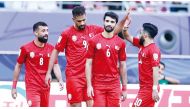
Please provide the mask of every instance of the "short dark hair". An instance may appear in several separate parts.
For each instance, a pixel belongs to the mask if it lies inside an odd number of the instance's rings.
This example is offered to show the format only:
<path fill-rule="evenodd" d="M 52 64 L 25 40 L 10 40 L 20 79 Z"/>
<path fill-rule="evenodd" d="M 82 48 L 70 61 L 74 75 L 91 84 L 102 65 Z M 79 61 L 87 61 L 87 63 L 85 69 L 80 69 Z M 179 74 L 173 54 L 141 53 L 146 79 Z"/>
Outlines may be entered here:
<path fill-rule="evenodd" d="M 165 64 L 161 61 L 160 60 L 160 64 L 164 66 L 165 69 Z"/>
<path fill-rule="evenodd" d="M 150 23 L 144 23 L 143 26 L 144 31 L 148 32 L 150 37 L 150 38 L 154 38 L 157 34 L 158 32 L 158 28 L 154 25 Z"/>
<path fill-rule="evenodd" d="M 116 20 L 116 24 L 118 22 L 118 18 L 119 18 L 117 14 L 113 12 L 106 12 L 104 16 L 104 21 L 107 16 L 108 16 Z"/>
<path fill-rule="evenodd" d="M 80 16 L 86 14 L 85 9 L 85 7 L 83 6 L 77 6 L 73 8 L 72 13 L 73 17 Z"/>
<path fill-rule="evenodd" d="M 39 26 L 49 26 L 44 22 L 41 21 L 36 23 L 33 25 L 33 31 L 36 31 L 37 30 Z"/>

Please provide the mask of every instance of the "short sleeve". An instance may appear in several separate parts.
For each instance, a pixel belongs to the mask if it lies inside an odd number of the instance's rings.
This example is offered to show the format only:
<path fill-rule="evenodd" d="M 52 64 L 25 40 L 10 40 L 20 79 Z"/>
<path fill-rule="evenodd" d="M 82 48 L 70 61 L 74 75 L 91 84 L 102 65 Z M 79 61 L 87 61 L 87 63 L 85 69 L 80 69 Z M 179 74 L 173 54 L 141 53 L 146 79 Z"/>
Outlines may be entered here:
<path fill-rule="evenodd" d="M 105 30 L 101 27 L 96 25 L 93 25 L 94 28 L 93 29 L 95 32 L 95 34 L 101 33 Z"/>
<path fill-rule="evenodd" d="M 19 64 L 23 64 L 25 61 L 27 56 L 27 52 L 25 48 L 23 47 L 21 47 L 19 51 L 19 55 L 17 59 L 17 61 Z"/>
<path fill-rule="evenodd" d="M 119 60 L 121 61 L 125 61 L 126 59 L 126 46 L 125 42 L 123 42 L 119 51 Z"/>
<path fill-rule="evenodd" d="M 161 56 L 160 51 L 158 48 L 152 48 L 150 51 L 150 55 L 151 63 L 152 67 L 159 66 Z"/>
<path fill-rule="evenodd" d="M 55 49 L 59 51 L 63 52 L 67 43 L 68 38 L 67 40 L 68 35 L 64 32 L 62 32 L 61 36 L 59 36 L 57 43 L 55 46 Z"/>
<path fill-rule="evenodd" d="M 133 45 L 139 48 L 140 47 L 139 40 L 138 38 L 134 37 L 133 38 Z"/>
<path fill-rule="evenodd" d="M 93 58 L 94 57 L 95 43 L 92 39 L 88 41 L 90 42 L 89 43 L 87 52 L 87 56 L 85 57 L 89 58 Z"/>

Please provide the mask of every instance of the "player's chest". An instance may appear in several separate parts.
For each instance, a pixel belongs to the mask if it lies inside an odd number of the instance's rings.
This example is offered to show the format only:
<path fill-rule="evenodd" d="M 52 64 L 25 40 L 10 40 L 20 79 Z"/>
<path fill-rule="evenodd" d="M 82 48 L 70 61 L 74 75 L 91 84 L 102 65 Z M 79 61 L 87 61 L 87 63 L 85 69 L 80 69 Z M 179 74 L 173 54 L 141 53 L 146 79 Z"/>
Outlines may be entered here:
<path fill-rule="evenodd" d="M 94 33 L 90 33 L 84 34 L 85 33 L 82 33 L 78 34 L 73 34 L 69 37 L 68 42 L 69 42 L 68 45 L 71 46 L 77 47 L 82 48 L 80 47 L 87 48 L 88 42 L 92 37 L 94 37 L 95 34 Z"/>
<path fill-rule="evenodd" d="M 51 53 L 49 50 L 44 50 L 46 51 L 42 50 L 37 51 L 35 50 L 30 50 L 32 51 L 28 51 L 27 56 L 30 62 L 33 62 L 31 63 L 38 65 L 36 64 L 43 65 L 45 64 L 43 63 L 48 63 Z"/>
<path fill-rule="evenodd" d="M 139 56 L 139 63 L 142 63 L 142 61 L 145 62 L 149 62 L 150 58 L 148 49 L 142 47 L 142 48 L 139 49 L 138 58 Z"/>
<path fill-rule="evenodd" d="M 114 53 L 114 54 L 119 52 L 119 51 L 121 48 L 120 44 L 113 41 L 104 41 L 102 40 L 95 43 L 95 49 L 97 53 L 101 53 L 105 54 L 109 56 L 109 55 Z"/>

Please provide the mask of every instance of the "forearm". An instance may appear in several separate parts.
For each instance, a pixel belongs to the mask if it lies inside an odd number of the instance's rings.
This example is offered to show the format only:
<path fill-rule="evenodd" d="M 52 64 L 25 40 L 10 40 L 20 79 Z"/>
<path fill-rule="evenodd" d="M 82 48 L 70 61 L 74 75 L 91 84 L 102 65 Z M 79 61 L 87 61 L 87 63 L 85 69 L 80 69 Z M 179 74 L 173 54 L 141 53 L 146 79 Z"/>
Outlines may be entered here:
<path fill-rule="evenodd" d="M 170 83 L 175 84 L 179 84 L 181 82 L 179 80 L 169 77 L 166 76 L 165 79 L 166 80 Z"/>
<path fill-rule="evenodd" d="M 18 81 L 19 75 L 21 70 L 21 66 L 23 65 L 17 63 L 15 66 L 13 76 L 13 81 Z"/>
<path fill-rule="evenodd" d="M 159 78 L 158 80 L 159 76 L 159 67 L 153 67 L 153 87 L 156 87 L 153 89 L 157 88 L 158 82 Z"/>
<path fill-rule="evenodd" d="M 57 59 L 59 53 L 55 48 L 52 52 L 49 62 L 47 74 L 48 72 L 50 74 L 52 70 L 56 59 Z"/>
<path fill-rule="evenodd" d="M 55 75 L 59 82 L 64 80 L 62 80 L 61 70 L 59 66 L 59 64 L 54 64 L 54 71 Z"/>
<path fill-rule="evenodd" d="M 85 70 L 87 83 L 87 86 L 92 86 L 91 80 L 92 76 L 92 69 L 91 71 L 92 65 L 92 61 L 91 63 L 92 59 L 87 59 L 86 62 Z"/>
<path fill-rule="evenodd" d="M 114 30 L 114 34 L 117 34 L 122 31 L 123 28 L 127 20 L 129 20 L 129 17 L 130 11 L 129 9 L 127 13 L 122 20 L 117 24 Z M 129 22 L 129 24 L 130 24 L 130 23 Z"/>
<path fill-rule="evenodd" d="M 131 43 L 133 43 L 133 36 L 132 36 L 128 33 L 128 29 L 129 28 L 125 27 L 122 32 L 123 35 L 125 39 L 129 41 Z"/>
<path fill-rule="evenodd" d="M 127 84 L 127 80 L 126 69 L 126 62 L 125 61 L 121 62 L 120 67 L 119 71 L 120 69 L 120 73 L 122 85 L 126 85 Z"/>

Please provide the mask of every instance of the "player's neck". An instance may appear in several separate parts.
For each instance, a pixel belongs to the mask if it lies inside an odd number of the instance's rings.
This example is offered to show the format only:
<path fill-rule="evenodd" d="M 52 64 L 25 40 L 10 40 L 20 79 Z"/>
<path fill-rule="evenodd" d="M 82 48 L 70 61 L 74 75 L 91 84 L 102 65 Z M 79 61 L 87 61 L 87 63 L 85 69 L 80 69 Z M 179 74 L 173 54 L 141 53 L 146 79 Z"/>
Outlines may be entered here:
<path fill-rule="evenodd" d="M 144 42 L 144 46 L 147 46 L 155 42 L 153 41 L 155 40 L 149 39 L 148 39 Z"/>
<path fill-rule="evenodd" d="M 112 38 L 114 36 L 114 32 L 109 32 L 109 33 L 104 30 L 103 34 L 102 32 L 103 37 L 108 38 Z"/>
<path fill-rule="evenodd" d="M 36 39 L 35 38 L 34 43 L 37 47 L 44 47 L 45 45 L 45 44 L 38 41 L 38 39 Z"/>

